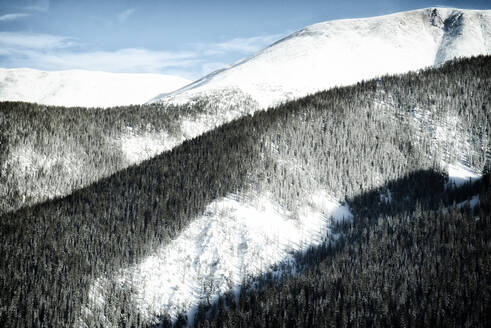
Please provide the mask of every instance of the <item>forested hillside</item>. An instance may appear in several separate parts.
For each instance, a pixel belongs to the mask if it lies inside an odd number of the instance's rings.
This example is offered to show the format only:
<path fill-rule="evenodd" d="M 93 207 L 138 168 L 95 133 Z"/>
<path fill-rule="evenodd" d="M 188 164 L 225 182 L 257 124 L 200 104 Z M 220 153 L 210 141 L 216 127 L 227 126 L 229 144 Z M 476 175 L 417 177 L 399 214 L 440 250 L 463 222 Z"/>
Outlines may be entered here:
<path fill-rule="evenodd" d="M 107 108 L 57 107 L 19 102 L 0 102 L 0 213 L 17 209 L 25 205 L 31 205 L 55 197 L 65 195 L 133 164 L 139 163 L 223 123 L 252 111 L 256 106 L 247 97 L 241 102 L 222 108 L 214 105 L 214 99 L 202 98 L 184 106 L 162 105 L 141 105 Z"/>
<path fill-rule="evenodd" d="M 377 272 L 380 262 L 396 266 L 408 263 L 408 286 L 412 286 L 413 272 L 425 285 L 429 276 L 418 273 L 419 267 L 434 262 L 416 262 L 414 253 L 397 253 L 409 257 L 408 261 L 388 262 L 382 257 L 366 269 L 363 257 L 355 258 L 344 270 L 346 255 L 376 245 L 379 249 L 384 243 L 373 243 L 389 229 L 387 236 L 412 234 L 420 233 L 414 241 L 397 240 L 394 245 L 411 245 L 433 235 L 425 229 L 438 228 L 426 220 L 445 223 L 445 217 L 460 226 L 457 212 L 428 212 L 441 202 L 447 206 L 457 199 L 451 189 L 443 189 L 447 179 L 444 164 L 460 160 L 479 171 L 484 170 L 486 154 L 489 150 L 491 125 L 490 100 L 491 57 L 479 57 L 451 62 L 440 68 L 364 82 L 351 87 L 332 89 L 247 116 L 217 128 L 156 157 L 113 174 L 67 196 L 5 214 L 0 217 L 0 325 L 16 327 L 31 326 L 145 326 L 157 321 L 166 313 L 153 313 L 149 318 L 140 314 L 136 306 L 131 282 L 111 280 L 121 269 L 140 262 L 157 248 L 169 243 L 214 200 L 232 194 L 267 194 L 295 217 L 295 208 L 312 192 L 323 190 L 349 205 L 358 217 L 346 232 L 345 242 L 333 247 L 347 248 L 327 257 L 305 277 L 333 269 L 339 275 L 318 278 L 320 292 L 326 291 L 325 298 L 307 296 L 318 304 L 342 296 L 330 294 L 357 282 L 340 279 L 340 273 L 360 265 L 367 270 L 350 272 L 356 279 L 365 272 Z M 124 118 L 133 117 L 132 127 L 143 127 L 160 112 L 161 107 L 143 107 L 115 108 L 102 113 L 71 109 L 85 123 L 75 136 L 83 135 L 92 154 L 101 154 L 94 163 L 112 163 L 102 151 L 111 148 L 101 143 L 97 130 L 85 130 L 89 126 L 108 127 L 111 132 L 128 126 Z M 23 140 L 32 140 L 34 147 L 38 135 L 19 119 L 25 117 L 36 117 L 27 122 L 44 122 L 47 131 L 59 131 L 49 124 L 60 116 L 59 127 L 70 121 L 69 110 L 51 108 L 41 111 L 34 105 L 5 102 L 3 112 L 13 116 L 1 123 L 14 132 L 3 137 L 3 161 L 9 161 L 12 147 L 22 145 Z M 483 211 L 480 220 L 468 229 L 485 229 L 476 239 L 474 256 L 481 262 L 489 243 L 488 212 Z M 113 282 L 103 299 L 90 304 L 89 295 L 91 283 L 101 276 Z M 482 277 L 490 266 L 473 266 L 471 262 L 454 262 L 463 266 L 461 273 Z M 13 166 L 2 171 L 4 192 L 10 192 Z M 419 210 L 415 203 L 418 188 L 425 187 L 424 209 Z M 285 288 L 281 295 L 287 295 L 300 276 L 275 288 Z M 391 320 L 366 310 L 362 320 Z M 386 205 L 362 210 L 381 201 L 383 193 L 392 195 Z M 324 311 L 336 311 L 342 319 L 351 312 L 323 306 Z M 380 287 L 367 277 L 361 292 L 370 292 L 369 286 Z M 389 306 L 392 315 L 399 317 L 400 302 Z M 271 300 L 271 313 L 280 308 L 281 296 L 275 301 Z M 58 146 L 47 139 L 39 142 L 47 149 Z M 434 240 L 427 240 L 428 253 L 438 247 Z M 420 222 L 421 231 L 405 226 L 409 222 Z M 358 225 L 366 216 L 378 224 Z M 475 298 L 485 305 L 487 297 L 478 294 Z M 162 120 L 153 124 L 172 124 L 177 120 Z M 81 172 L 94 170 L 95 166 L 83 165 Z M 11 201 L 19 203 L 14 199 L 29 191 L 20 191 Z M 169 116 L 175 113 L 169 108 L 162 112 Z M 74 120 L 65 131 L 78 125 Z M 252 305 L 238 311 L 250 312 Z M 190 115 L 200 112 L 193 108 Z M 248 304 L 244 298 L 239 304 Z"/>
<path fill-rule="evenodd" d="M 363 215 L 355 215 L 355 221 L 337 226 L 337 231 L 345 237 L 335 243 L 314 249 L 299 257 L 307 271 L 297 275 L 286 269 L 280 283 L 269 275 L 246 281 L 237 301 L 231 294 L 221 297 L 214 305 L 200 304 L 194 327 L 446 327 L 451 326 L 466 327 L 488 327 L 491 323 L 491 247 L 491 175 L 487 174 L 480 187 L 479 205 L 472 209 L 467 203 L 462 206 L 449 206 L 441 204 L 435 209 L 430 209 L 426 187 L 411 196 L 420 201 L 413 210 L 398 211 L 399 198 L 389 208 L 368 202 Z M 366 202 L 377 198 L 378 194 L 369 193 L 358 198 Z M 423 175 L 417 182 L 427 181 Z M 467 193 L 463 190 L 458 190 L 461 196 Z"/>

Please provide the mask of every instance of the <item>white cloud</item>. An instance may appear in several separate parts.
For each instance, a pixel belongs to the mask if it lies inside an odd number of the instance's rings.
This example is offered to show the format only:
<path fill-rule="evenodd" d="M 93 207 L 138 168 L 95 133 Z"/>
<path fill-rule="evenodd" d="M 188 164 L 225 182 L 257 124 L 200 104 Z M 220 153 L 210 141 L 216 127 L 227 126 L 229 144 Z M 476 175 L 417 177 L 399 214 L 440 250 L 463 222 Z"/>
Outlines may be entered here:
<path fill-rule="evenodd" d="M 0 22 L 11 21 L 12 21 L 30 16 L 30 14 L 22 13 L 11 13 L 9 14 L 1 15 L 0 18 Z"/>
<path fill-rule="evenodd" d="M 130 8 L 132 9 L 127 9 L 123 11 L 118 13 L 117 15 L 118 21 L 122 23 L 126 21 L 130 16 L 134 14 L 135 10 L 135 9 Z"/>
<path fill-rule="evenodd" d="M 111 51 L 84 51 L 81 44 L 72 39 L 61 36 L 46 34 L 37 34 L 21 32 L 0 32 L 0 66 L 13 67 L 27 67 L 51 70 L 78 69 L 99 70 L 111 72 L 162 72 L 169 68 L 188 68 L 202 63 L 195 52 L 187 51 L 172 52 L 168 51 L 155 51 L 142 48 L 128 48 Z"/>
<path fill-rule="evenodd" d="M 74 40 L 66 37 L 55 35 L 24 32 L 0 32 L 0 47 L 7 48 L 11 48 L 15 49 L 17 48 L 40 49 L 47 49 L 64 48 L 73 46 L 77 43 Z"/>
<path fill-rule="evenodd" d="M 6 49 L 45 49 L 43 50 L 66 48 L 76 45 L 76 42 L 72 39 L 66 37 L 55 35 L 24 32 L 0 32 L 0 46 Z"/>
<path fill-rule="evenodd" d="M 19 7 L 25 10 L 37 11 L 42 12 L 46 12 L 49 10 L 50 2 L 49 0 L 36 0 L 32 1 L 27 1 L 27 5 L 22 7 Z"/>
<path fill-rule="evenodd" d="M 183 68 L 192 66 L 197 64 L 199 60 L 196 58 L 196 54 L 191 52 L 177 52 L 155 51 L 139 48 L 129 48 L 113 51 L 105 51 L 83 52 L 76 53 L 72 52 L 60 52 L 45 54 L 40 54 L 37 60 L 39 65 L 47 67 L 54 67 L 57 69 L 69 69 L 76 68 L 94 70 L 100 70 L 112 72 L 161 72 L 168 68 Z"/>
<path fill-rule="evenodd" d="M 241 57 L 249 55 L 263 48 L 280 38 L 281 34 L 232 39 L 224 42 L 193 44 L 188 46 L 189 51 L 173 51 L 151 50 L 143 48 L 127 48 L 108 51 L 97 51 L 87 50 L 86 45 L 73 38 L 57 35 L 22 32 L 0 32 L 0 67 L 27 67 L 48 70 L 83 69 L 113 72 L 129 72 L 177 74 L 190 79 L 199 78 L 216 70 L 224 67 L 238 59 L 237 54 Z"/>

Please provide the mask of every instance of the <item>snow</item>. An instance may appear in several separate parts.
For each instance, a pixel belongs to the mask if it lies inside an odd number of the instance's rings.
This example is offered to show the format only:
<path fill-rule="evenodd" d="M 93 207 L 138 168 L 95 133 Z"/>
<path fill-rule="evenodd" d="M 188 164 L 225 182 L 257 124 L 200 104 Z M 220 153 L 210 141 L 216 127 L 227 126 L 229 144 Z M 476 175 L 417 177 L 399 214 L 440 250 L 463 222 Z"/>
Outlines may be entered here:
<path fill-rule="evenodd" d="M 452 164 L 448 164 L 449 183 L 454 183 L 457 187 L 462 185 L 467 182 L 471 181 L 475 181 L 481 178 L 482 176 L 481 174 L 477 173 L 473 170 L 467 166 L 460 162 Z"/>
<path fill-rule="evenodd" d="M 167 150 L 169 150 L 179 142 L 176 139 L 171 137 L 164 132 L 159 132 L 136 134 L 129 130 L 128 133 L 119 138 L 119 139 L 115 141 L 120 143 L 122 151 L 129 165 L 137 164 L 143 161 L 151 158 Z"/>
<path fill-rule="evenodd" d="M 352 215 L 347 207 L 340 204 L 324 190 L 318 190 L 295 213 L 291 213 L 280 206 L 267 195 L 245 196 L 233 195 L 213 201 L 201 216 L 197 218 L 174 240 L 137 265 L 120 271 L 114 280 L 135 291 L 132 300 L 144 319 L 151 322 L 155 315 L 168 312 L 173 318 L 181 311 L 188 311 L 192 314 L 197 304 L 208 297 L 211 301 L 224 292 L 236 290 L 244 278 L 261 274 L 270 269 L 274 265 L 287 262 L 294 263 L 293 251 L 306 251 L 309 247 L 321 244 L 329 234 L 329 225 L 336 220 L 351 219 Z M 108 283 L 104 278 L 100 278 L 91 286 L 89 302 L 85 307 L 84 313 L 98 313 L 106 300 L 104 285 Z"/>
<path fill-rule="evenodd" d="M 96 107 L 106 107 L 135 104 L 142 104 L 159 92 L 172 92 L 190 82 L 184 78 L 168 75 L 150 74 L 109 73 L 96 71 L 73 70 L 48 72 L 25 68 L 13 69 L 6 69 L 0 68 L 0 101 L 19 101 L 34 102 L 47 105 Z"/>
<path fill-rule="evenodd" d="M 184 103 L 200 94 L 213 94 L 226 87 L 236 88 L 251 96 L 263 108 L 294 98 L 300 97 L 317 91 L 352 84 L 386 74 L 402 73 L 440 64 L 457 57 L 491 53 L 491 10 L 465 10 L 446 8 L 428 8 L 371 18 L 339 20 L 320 23 L 305 28 L 275 43 L 262 51 L 231 66 L 217 71 L 174 92 L 155 97 L 151 102 L 163 102 Z"/>
<path fill-rule="evenodd" d="M 55 171 L 62 176 L 69 176 L 76 180 L 83 174 L 83 165 L 79 159 L 80 157 L 79 150 L 75 149 L 69 152 L 65 151 L 63 156 L 61 156 L 62 151 L 55 151 L 49 155 L 41 152 L 32 145 L 20 145 L 15 147 L 9 153 L 7 159 L 4 163 L 0 163 L 0 175 L 6 175 L 9 170 L 14 179 L 14 186 L 23 198 L 21 202 L 32 199 L 38 200 L 40 194 L 47 199 L 60 195 L 60 189 L 69 188 L 69 180 L 64 183 L 52 184 L 52 177 L 49 173 Z M 0 188 L 0 198 L 11 199 L 11 188 Z"/>

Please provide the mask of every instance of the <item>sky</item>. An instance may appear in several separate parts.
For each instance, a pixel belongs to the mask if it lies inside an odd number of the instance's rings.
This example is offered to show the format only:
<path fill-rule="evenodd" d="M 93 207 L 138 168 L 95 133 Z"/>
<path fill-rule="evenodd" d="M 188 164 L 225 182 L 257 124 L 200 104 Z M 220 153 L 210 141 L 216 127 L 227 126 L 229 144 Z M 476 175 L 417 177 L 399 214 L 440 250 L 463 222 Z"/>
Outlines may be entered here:
<path fill-rule="evenodd" d="M 83 69 L 116 72 L 173 74 L 190 79 L 196 79 L 248 56 L 289 34 L 314 23 L 335 19 L 368 17 L 421 8 L 439 6 L 475 9 L 491 9 L 491 0 L 450 0 L 438 1 L 416 0 L 411 1 L 397 0 L 301 0 L 209 0 L 203 1 L 173 0 L 0 0 L 0 67 L 7 68 L 25 67 L 46 70 Z"/>

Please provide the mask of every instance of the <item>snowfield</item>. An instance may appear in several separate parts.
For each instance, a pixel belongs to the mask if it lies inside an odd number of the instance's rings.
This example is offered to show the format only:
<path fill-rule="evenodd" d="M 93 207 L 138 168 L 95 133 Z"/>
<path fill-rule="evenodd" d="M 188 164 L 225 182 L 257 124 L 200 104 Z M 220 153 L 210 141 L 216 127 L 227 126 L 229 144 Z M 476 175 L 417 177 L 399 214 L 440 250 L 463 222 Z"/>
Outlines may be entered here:
<path fill-rule="evenodd" d="M 95 71 L 73 70 L 48 72 L 25 68 L 15 69 L 0 69 L 0 101 L 18 101 L 33 102 L 48 105 L 94 107 L 109 107 L 143 103 L 159 92 L 171 92 L 191 82 L 183 78 L 169 75 L 149 74 L 110 73 Z"/>
<path fill-rule="evenodd" d="M 460 162 L 452 164 L 448 164 L 447 169 L 448 167 L 449 183 L 454 184 L 457 188 L 467 182 L 473 182 L 482 178 L 482 174 L 477 173 L 472 169 Z"/>
<path fill-rule="evenodd" d="M 350 220 L 352 216 L 348 207 L 341 205 L 324 190 L 320 190 L 311 195 L 296 213 L 287 212 L 266 195 L 248 196 L 231 195 L 211 203 L 201 217 L 196 218 L 177 238 L 138 265 L 123 270 L 111 280 L 118 282 L 126 290 L 133 290 L 132 300 L 144 319 L 152 322 L 158 314 L 169 313 L 173 318 L 180 312 L 192 311 L 199 302 L 208 299 L 212 301 L 220 294 L 238 289 L 244 278 L 261 274 L 281 263 L 294 264 L 293 252 L 304 251 L 310 247 L 320 245 L 330 235 L 329 226 L 336 220 Z M 91 286 L 89 302 L 84 309 L 85 316 L 99 313 L 98 320 L 109 325 L 103 314 L 103 304 L 108 301 L 104 293 L 109 282 L 106 278 L 100 278 Z M 193 311 L 188 318 L 193 320 Z M 82 317 L 79 326 L 84 326 Z"/>
<path fill-rule="evenodd" d="M 307 27 L 277 42 L 256 54 L 233 65 L 210 74 L 170 94 L 165 93 L 152 99 L 151 102 L 162 102 L 184 103 L 197 96 L 209 94 L 219 94 L 222 89 L 231 87 L 239 89 L 253 98 L 264 108 L 294 98 L 298 98 L 317 91 L 352 84 L 389 73 L 393 74 L 416 70 L 430 66 L 437 66 L 453 58 L 491 53 L 491 10 L 466 10 L 446 8 L 429 8 L 371 18 L 339 20 L 320 23 Z"/>

